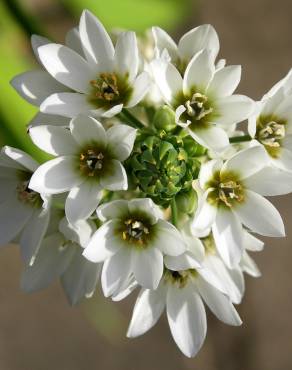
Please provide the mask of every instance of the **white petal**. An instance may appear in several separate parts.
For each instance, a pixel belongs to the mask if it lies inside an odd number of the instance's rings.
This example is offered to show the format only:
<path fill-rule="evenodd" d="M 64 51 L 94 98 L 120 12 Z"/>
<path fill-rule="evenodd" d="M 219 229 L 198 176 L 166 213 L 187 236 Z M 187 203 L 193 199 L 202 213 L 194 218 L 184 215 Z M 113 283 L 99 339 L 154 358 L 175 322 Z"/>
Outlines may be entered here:
<path fill-rule="evenodd" d="M 9 198 L 4 202 L 0 204 L 0 246 L 3 246 L 12 241 L 18 234 L 23 228 L 30 218 L 33 212 L 33 208 L 26 205 L 18 200 L 15 193 L 11 198 Z"/>
<path fill-rule="evenodd" d="M 231 302 L 229 298 L 220 292 L 202 279 L 198 279 L 197 284 L 199 291 L 203 299 L 206 303 L 210 309 L 217 318 L 223 322 L 230 325 L 238 326 L 242 324 L 242 322 L 237 312 Z"/>
<path fill-rule="evenodd" d="M 170 104 L 173 103 L 175 106 L 175 99 L 176 95 L 180 93 L 182 90 L 183 85 L 183 81 L 181 76 L 178 70 L 171 64 L 161 60 L 154 60 L 151 64 L 152 69 L 154 78 L 157 85 L 165 101 Z"/>
<path fill-rule="evenodd" d="M 24 166 L 24 168 L 32 172 L 33 172 L 37 169 L 38 165 L 38 164 L 31 156 L 19 149 L 8 146 L 6 146 L 2 148 L 2 152 L 11 159 L 21 166 L 22 170 Z"/>
<path fill-rule="evenodd" d="M 173 338 L 180 349 L 187 357 L 194 357 L 198 352 L 202 346 L 205 339 L 207 327 L 205 309 L 201 299 L 194 289 L 192 292 L 190 285 L 181 289 L 170 287 L 167 296 L 167 315 L 168 321 Z"/>
<path fill-rule="evenodd" d="M 205 259 L 203 265 L 215 275 L 220 282 L 219 290 L 229 296 L 232 302 L 239 304 L 242 298 L 242 294 L 235 282 L 234 283 L 232 272 L 237 270 L 227 269 L 221 258 L 216 255 L 207 254 Z M 214 285 L 211 280 L 211 285 L 214 286 Z M 222 286 L 225 288 L 222 290 Z M 215 288 L 218 290 L 216 285 Z"/>
<path fill-rule="evenodd" d="M 50 125 L 68 127 L 70 122 L 69 118 L 51 114 L 47 114 L 40 112 L 39 111 L 29 123 L 28 127 L 29 129 L 33 127 L 44 125 Z"/>
<path fill-rule="evenodd" d="M 138 104 L 144 97 L 149 90 L 151 83 L 150 77 L 148 73 L 146 72 L 141 72 L 143 73 L 139 74 L 133 83 L 132 87 L 133 89 L 130 99 L 125 105 L 125 107 L 131 108 Z"/>
<path fill-rule="evenodd" d="M 235 90 L 240 82 L 241 74 L 241 66 L 238 65 L 234 66 L 228 66 L 220 69 L 216 71 L 210 84 L 208 88 L 208 92 L 214 93 L 216 96 L 221 97 L 228 96 L 232 95 Z"/>
<path fill-rule="evenodd" d="M 159 219 L 155 227 L 155 238 L 153 242 L 156 248 L 160 249 L 162 253 L 172 256 L 178 256 L 186 251 L 186 245 L 180 233 L 177 228 L 170 223 L 164 220 Z"/>
<path fill-rule="evenodd" d="M 123 104 L 117 104 L 119 105 L 115 105 L 111 108 L 103 112 L 101 116 L 105 118 L 111 118 L 120 113 L 122 110 L 124 106 Z"/>
<path fill-rule="evenodd" d="M 97 142 L 103 147 L 105 147 L 107 143 L 106 133 L 101 123 L 93 118 L 83 115 L 79 115 L 71 120 L 70 125 L 70 129 L 73 136 L 77 143 L 81 146 L 85 146 L 93 142 Z"/>
<path fill-rule="evenodd" d="M 34 259 L 38 251 L 45 233 L 46 233 L 50 218 L 50 212 L 46 209 L 36 209 L 32 215 L 29 221 L 24 228 L 19 241 L 21 253 L 22 258 L 26 265 L 31 263 Z"/>
<path fill-rule="evenodd" d="M 244 247 L 246 250 L 253 251 L 262 251 L 264 247 L 264 242 L 257 238 L 253 235 L 245 231 L 244 234 Z"/>
<path fill-rule="evenodd" d="M 253 259 L 245 252 L 244 251 L 243 257 L 240 263 L 240 266 L 242 270 L 251 276 L 256 277 L 260 277 L 261 275 L 261 273 L 257 265 Z"/>
<path fill-rule="evenodd" d="M 139 62 L 137 41 L 135 33 L 131 31 L 127 32 L 123 32 L 118 35 L 118 37 L 115 49 L 115 68 L 117 72 L 123 76 L 128 76 L 130 84 L 134 79 L 137 74 Z"/>
<path fill-rule="evenodd" d="M 52 77 L 45 71 L 41 70 L 32 71 L 26 72 L 15 77 L 11 80 L 11 84 L 23 98 L 32 104 L 38 106 L 49 96 L 54 93 L 67 91 L 67 88 L 63 85 L 62 85 Z"/>
<path fill-rule="evenodd" d="M 125 282 L 128 278 L 131 272 L 131 250 L 128 248 L 123 248 L 104 262 L 102 271 L 101 280 L 102 287 L 105 297 L 108 297 L 119 292 L 121 288 Z"/>
<path fill-rule="evenodd" d="M 274 165 L 283 170 L 286 171 L 292 172 L 292 151 L 286 148 L 282 147 L 280 153 L 280 157 L 275 159 L 272 161 Z"/>
<path fill-rule="evenodd" d="M 216 172 L 220 170 L 223 164 L 223 161 L 219 159 L 214 159 L 202 164 L 201 169 L 200 167 L 199 179 L 200 185 L 202 189 L 206 189 L 205 188 L 210 180 L 211 180 Z"/>
<path fill-rule="evenodd" d="M 154 291 L 147 289 L 142 289 L 139 294 L 136 301 L 134 308 L 133 313 L 129 327 L 127 333 L 127 337 L 132 338 L 139 336 L 145 333 L 153 327 L 157 322 L 162 314 L 165 307 L 165 290 L 162 284 L 158 289 Z"/>
<path fill-rule="evenodd" d="M 47 38 L 37 35 L 32 35 L 31 38 L 31 45 L 36 58 L 38 62 L 38 63 L 42 64 L 42 63 L 39 57 L 38 50 L 39 47 L 45 45 L 52 43 L 52 41 Z"/>
<path fill-rule="evenodd" d="M 64 240 L 61 234 L 57 233 L 48 237 L 43 241 L 36 259 L 33 265 L 25 268 L 21 277 L 21 289 L 27 292 L 33 292 L 45 288 L 63 273 L 69 265 L 75 252 L 75 249 L 71 244 L 66 247 L 62 247 Z"/>
<path fill-rule="evenodd" d="M 165 49 L 167 50 L 172 60 L 175 62 L 177 58 L 177 48 L 176 44 L 172 38 L 162 29 L 159 27 L 152 27 L 152 32 L 155 44 L 155 48 L 156 48 L 158 52 L 158 56 L 161 56 Z"/>
<path fill-rule="evenodd" d="M 238 265 L 242 256 L 243 250 L 243 233 L 242 226 L 236 214 L 234 214 L 231 210 L 227 210 L 223 208 L 219 208 L 217 213 L 216 220 L 212 228 L 215 241 L 217 249 L 221 257 L 230 269 Z"/>
<path fill-rule="evenodd" d="M 120 124 L 119 125 L 115 125 L 108 130 L 107 133 L 108 143 L 108 147 L 116 159 L 120 161 L 123 161 L 128 158 L 132 151 L 134 144 L 137 130 L 129 126 Z"/>
<path fill-rule="evenodd" d="M 150 221 L 152 225 L 157 223 L 158 219 L 163 217 L 163 215 L 160 210 L 158 206 L 149 198 L 136 198 L 132 199 L 128 202 L 128 207 L 131 214 L 139 213 L 142 212 L 146 214 Z"/>
<path fill-rule="evenodd" d="M 55 194 L 61 193 L 69 190 L 80 184 L 83 180 L 79 175 L 76 169 L 76 158 L 72 156 L 62 156 L 49 161 L 40 166 L 34 173 L 30 181 L 29 186 L 31 189 L 40 193 Z"/>
<path fill-rule="evenodd" d="M 30 128 L 29 133 L 32 140 L 34 144 L 44 151 L 55 156 L 64 155 L 73 155 L 78 152 L 78 147 L 71 134 L 66 128 L 62 127 L 47 125 Z"/>
<path fill-rule="evenodd" d="M 113 191 L 120 190 L 127 190 L 128 186 L 127 174 L 124 167 L 123 166 L 120 162 L 114 159 L 109 161 L 108 166 L 109 168 L 107 172 L 102 174 L 102 176 L 100 179 L 100 184 L 102 188 Z"/>
<path fill-rule="evenodd" d="M 241 151 L 237 153 L 224 164 L 221 171 L 222 173 L 226 172 L 236 173 L 240 176 L 240 180 L 245 179 L 255 174 L 269 164 L 269 159 L 266 152 L 262 146 L 258 145 L 256 146 L 250 147 Z"/>
<path fill-rule="evenodd" d="M 221 124 L 228 125 L 238 123 L 248 118 L 253 112 L 255 108 L 254 103 L 251 99 L 243 95 L 232 95 L 216 100 L 216 105 L 220 116 L 216 119 L 216 123 Z"/>
<path fill-rule="evenodd" d="M 185 95 L 189 94 L 195 87 L 200 93 L 200 91 L 204 92 L 209 83 L 212 78 L 215 71 L 214 61 L 213 60 L 211 51 L 207 50 L 204 50 L 199 52 L 192 58 L 187 67 L 184 75 L 183 84 L 183 90 Z"/>
<path fill-rule="evenodd" d="M 111 219 L 117 219 L 124 218 L 129 213 L 128 206 L 128 202 L 125 200 L 115 200 L 108 203 L 105 203 L 100 206 L 97 210 L 97 214 L 100 220 L 104 222 L 105 221 Z"/>
<path fill-rule="evenodd" d="M 105 260 L 113 255 L 118 252 L 119 249 L 123 247 L 122 241 L 122 237 L 116 236 L 117 229 L 119 226 L 119 222 L 115 220 L 110 220 L 104 224 L 95 232 L 87 246 L 82 254 L 90 261 L 95 262 L 101 262 Z"/>
<path fill-rule="evenodd" d="M 201 204 L 198 208 L 196 212 L 195 217 L 192 223 L 191 228 L 193 229 L 197 229 L 203 231 L 210 228 L 214 222 L 216 217 L 217 211 L 217 207 L 214 205 L 210 204 L 208 200 L 207 199 L 210 191 L 206 191 L 203 196 L 203 199 L 201 200 Z"/>
<path fill-rule="evenodd" d="M 63 234 L 66 239 L 76 243 L 80 245 L 80 246 L 84 248 L 88 243 L 94 231 L 96 231 L 96 227 L 95 223 L 91 220 L 85 221 L 87 220 L 79 220 L 74 223 L 74 225 L 70 223 L 66 217 L 63 217 L 59 223 L 58 226 L 58 230 Z M 63 212 L 62 215 L 60 216 L 63 216 Z"/>
<path fill-rule="evenodd" d="M 130 295 L 138 286 L 138 284 L 134 279 L 133 275 L 131 275 L 125 285 L 125 286 L 122 287 L 120 291 L 119 291 L 111 297 L 112 301 L 117 302 L 118 302 L 124 299 Z"/>
<path fill-rule="evenodd" d="M 163 258 L 162 254 L 159 250 L 155 248 L 150 247 L 144 250 L 132 250 L 132 267 L 135 278 L 140 285 L 145 288 L 152 289 L 156 289 L 162 277 L 163 271 Z"/>
<path fill-rule="evenodd" d="M 94 116 L 98 115 L 101 110 L 95 109 L 94 105 L 89 102 L 87 95 L 83 94 L 75 93 L 58 93 L 50 96 L 41 104 L 40 108 L 41 112 L 49 114 L 54 114 L 72 118 L 78 115 L 83 113 Z"/>
<path fill-rule="evenodd" d="M 70 190 L 69 194 L 66 200 L 65 207 L 65 211 L 68 221 L 73 224 L 80 220 L 89 218 L 91 214 L 95 211 L 102 197 L 102 193 L 100 187 L 94 182 L 89 181 L 85 181 L 80 185 Z"/>
<path fill-rule="evenodd" d="M 209 24 L 205 24 L 195 28 L 186 33 L 180 40 L 178 45 L 178 49 L 180 57 L 184 60 L 188 61 L 198 52 L 203 49 L 209 49 L 212 53 L 214 61 L 219 51 L 219 41 L 218 36 L 213 26 Z"/>
<path fill-rule="evenodd" d="M 76 52 L 83 57 L 84 57 L 84 53 L 80 36 L 79 31 L 77 27 L 75 27 L 73 28 L 67 32 L 65 42 L 67 47 L 68 47 Z"/>
<path fill-rule="evenodd" d="M 277 237 L 281 237 L 285 236 L 285 231 L 283 222 L 281 216 L 275 207 L 266 199 L 260 195 L 251 191 L 245 190 L 245 200 L 241 204 L 234 208 L 234 212 L 238 215 L 241 220 L 241 222 L 251 230 L 259 234 L 266 236 Z"/>
<path fill-rule="evenodd" d="M 100 70 L 107 71 L 108 64 L 110 60 L 114 59 L 114 48 L 111 40 L 108 34 L 105 29 L 101 23 L 92 13 L 85 9 L 82 14 L 80 19 L 79 30 L 84 52 L 88 61 L 94 64 L 98 63 Z"/>
<path fill-rule="evenodd" d="M 164 263 L 167 268 L 174 271 L 180 271 L 190 269 L 196 269 L 201 267 L 200 263 L 196 260 L 193 254 L 188 251 L 178 256 L 172 257 L 174 256 L 165 256 L 164 259 Z"/>
<path fill-rule="evenodd" d="M 244 183 L 247 188 L 252 190 L 262 195 L 267 196 L 275 196 L 287 194 L 292 192 L 292 174 L 288 172 L 285 172 L 277 168 L 270 166 L 268 166 L 251 176 L 246 179 Z"/>
<path fill-rule="evenodd" d="M 188 128 L 188 132 L 197 142 L 203 146 L 207 147 L 208 149 L 212 149 L 216 151 L 221 151 L 228 147 L 229 143 L 229 141 L 227 133 L 221 128 L 210 125 L 211 126 L 209 126 L 205 128 Z"/>
<path fill-rule="evenodd" d="M 58 44 L 49 44 L 40 47 L 38 50 L 39 56 L 47 71 L 58 81 L 68 87 L 78 92 L 89 93 L 91 89 L 90 81 L 97 77 L 86 61 L 74 51 L 65 46 Z"/>
<path fill-rule="evenodd" d="M 66 270 L 61 277 L 61 283 L 70 304 L 73 305 L 77 304 L 82 298 L 90 296 L 94 293 L 100 275 L 101 269 L 101 265 L 90 262 L 84 258 L 81 254 L 83 248 L 79 248 L 76 252 L 70 264 Z"/>

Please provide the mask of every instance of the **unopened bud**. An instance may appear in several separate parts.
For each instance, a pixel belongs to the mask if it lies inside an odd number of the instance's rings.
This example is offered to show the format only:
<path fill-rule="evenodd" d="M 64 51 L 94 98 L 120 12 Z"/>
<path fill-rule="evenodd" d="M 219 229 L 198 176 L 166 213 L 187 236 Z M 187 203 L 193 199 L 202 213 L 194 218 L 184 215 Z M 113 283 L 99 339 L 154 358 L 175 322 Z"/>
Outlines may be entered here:
<path fill-rule="evenodd" d="M 168 132 L 176 128 L 177 126 L 175 120 L 175 112 L 170 108 L 166 105 L 165 105 L 159 109 L 158 110 L 155 114 L 153 122 L 156 128 L 160 130 L 164 130 L 164 131 Z"/>

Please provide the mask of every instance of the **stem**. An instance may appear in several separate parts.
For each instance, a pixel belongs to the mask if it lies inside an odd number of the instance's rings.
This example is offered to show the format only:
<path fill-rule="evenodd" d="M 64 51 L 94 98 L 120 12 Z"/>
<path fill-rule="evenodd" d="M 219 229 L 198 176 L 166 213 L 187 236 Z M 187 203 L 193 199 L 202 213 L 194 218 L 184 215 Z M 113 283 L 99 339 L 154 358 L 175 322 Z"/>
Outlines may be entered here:
<path fill-rule="evenodd" d="M 173 198 L 171 202 L 171 220 L 173 225 L 177 227 L 178 219 L 177 205 L 176 204 L 175 198 Z"/>
<path fill-rule="evenodd" d="M 144 124 L 133 115 L 127 109 L 123 108 L 122 113 L 121 111 L 120 115 L 125 118 L 129 125 L 133 127 L 142 129 L 146 126 Z"/>
<path fill-rule="evenodd" d="M 229 142 L 232 144 L 233 143 L 237 143 L 251 141 L 252 139 L 253 138 L 249 135 L 244 135 L 242 136 L 238 136 L 229 138 Z"/>

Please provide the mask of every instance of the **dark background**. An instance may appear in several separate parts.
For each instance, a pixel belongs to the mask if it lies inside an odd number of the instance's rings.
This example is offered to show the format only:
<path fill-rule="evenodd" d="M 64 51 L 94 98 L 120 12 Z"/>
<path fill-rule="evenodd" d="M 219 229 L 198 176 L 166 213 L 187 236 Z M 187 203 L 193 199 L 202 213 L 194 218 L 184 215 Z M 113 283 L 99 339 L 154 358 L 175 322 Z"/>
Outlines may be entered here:
<path fill-rule="evenodd" d="M 291 215 L 292 195 L 273 200 L 286 222 L 287 239 L 266 239 L 266 249 L 255 257 L 263 275 L 260 279 L 247 278 L 247 291 L 243 302 L 238 308 L 244 323 L 240 328 L 229 327 L 216 320 L 211 314 L 208 318 L 208 334 L 204 347 L 195 359 L 187 359 L 179 352 L 171 338 L 165 318 L 150 332 L 140 338 L 133 340 L 126 339 L 125 334 L 132 310 L 133 298 L 117 304 L 106 301 L 99 292 L 93 299 L 73 308 L 68 305 L 59 285 L 55 284 L 45 291 L 32 295 L 20 293 L 19 284 L 21 265 L 17 246 L 9 246 L 1 251 L 0 262 L 0 370 L 45 370 L 49 369 L 76 370 L 86 369 L 123 370 L 292 370 L 292 220 Z M 247 0 L 243 1 L 221 0 L 206 0 L 201 2 L 181 1 L 181 13 L 177 19 L 162 18 L 162 25 L 177 39 L 187 30 L 199 24 L 211 23 L 219 33 L 221 44 L 220 57 L 226 58 L 228 64 L 241 64 L 243 68 L 242 80 L 238 91 L 257 100 L 276 82 L 286 74 L 292 65 L 292 2 L 288 0 Z M 1 89 L 0 98 L 1 138 L 3 142 L 18 143 L 30 151 L 29 143 L 22 142 L 20 134 L 24 136 L 24 126 L 35 111 L 20 100 L 8 85 L 5 78 L 30 68 L 31 60 L 29 45 L 25 33 L 25 26 L 15 26 L 15 14 L 8 13 L 5 8 L 0 24 Z M 80 9 L 70 12 L 70 1 L 24 0 L 19 3 L 37 19 L 40 27 L 55 40 L 62 41 L 66 30 L 71 27 Z M 132 15 L 118 12 L 113 1 L 106 1 L 107 6 L 111 6 L 112 15 L 117 19 Z M 169 8 L 172 2 L 164 0 L 163 5 L 157 0 L 157 13 Z M 97 0 L 79 2 L 86 4 L 105 4 Z M 135 16 L 133 28 L 139 28 L 139 19 Z M 135 0 L 132 7 L 138 7 L 143 3 Z M 18 112 L 12 107 L 19 106 Z"/>

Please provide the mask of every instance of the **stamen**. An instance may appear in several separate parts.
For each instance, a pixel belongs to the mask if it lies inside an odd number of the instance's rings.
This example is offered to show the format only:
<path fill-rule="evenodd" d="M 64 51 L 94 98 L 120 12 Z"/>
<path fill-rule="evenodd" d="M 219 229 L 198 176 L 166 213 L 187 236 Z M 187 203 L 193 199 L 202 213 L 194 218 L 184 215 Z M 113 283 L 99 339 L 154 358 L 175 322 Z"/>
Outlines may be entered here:
<path fill-rule="evenodd" d="M 131 243 L 135 243 L 140 245 L 144 245 L 146 241 L 146 238 L 150 231 L 148 227 L 144 225 L 144 223 L 138 220 L 128 219 L 123 223 L 126 225 L 126 229 L 122 231 L 122 236 L 123 240 L 127 240 Z"/>
<path fill-rule="evenodd" d="M 258 138 L 261 143 L 266 146 L 277 148 L 281 147 L 281 145 L 280 141 L 284 139 L 286 134 L 285 125 L 280 123 L 278 123 L 275 121 L 271 121 L 266 124 L 264 128 L 261 129 L 258 133 Z"/>
<path fill-rule="evenodd" d="M 88 176 L 92 177 L 96 175 L 103 167 L 104 163 L 104 154 L 101 152 L 97 150 L 92 149 L 88 149 L 86 152 L 82 152 L 80 155 L 80 170 Z"/>
<path fill-rule="evenodd" d="M 196 120 L 200 120 L 209 114 L 213 112 L 213 108 L 208 106 L 208 97 L 200 93 L 194 93 L 191 100 L 189 100 L 185 103 L 186 111 L 188 115 Z"/>
<path fill-rule="evenodd" d="M 97 99 L 104 100 L 108 102 L 114 101 L 118 98 L 120 94 L 118 88 L 118 83 L 117 76 L 113 73 L 102 73 L 97 80 L 93 80 L 89 82 L 94 89 L 94 95 Z"/>
<path fill-rule="evenodd" d="M 242 185 L 238 184 L 236 181 L 230 180 L 231 181 L 224 182 L 219 184 L 219 189 L 218 200 L 221 200 L 226 206 L 231 207 L 232 207 L 232 201 L 235 200 L 238 202 L 242 202 L 244 197 L 243 196 L 243 190 Z"/>

